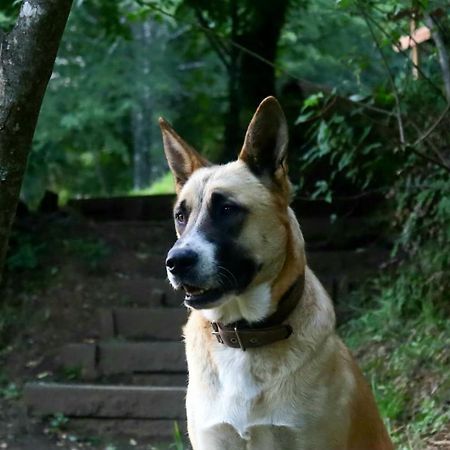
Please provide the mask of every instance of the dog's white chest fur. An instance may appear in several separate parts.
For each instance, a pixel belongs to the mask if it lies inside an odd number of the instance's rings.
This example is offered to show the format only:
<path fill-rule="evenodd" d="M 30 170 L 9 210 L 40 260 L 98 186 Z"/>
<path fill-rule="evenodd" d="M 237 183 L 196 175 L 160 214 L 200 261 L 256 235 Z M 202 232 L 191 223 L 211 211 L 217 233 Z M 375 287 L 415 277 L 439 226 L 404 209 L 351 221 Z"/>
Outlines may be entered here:
<path fill-rule="evenodd" d="M 267 383 L 252 372 L 252 359 L 250 354 L 237 349 L 222 347 L 215 355 L 215 361 L 218 365 L 218 384 L 213 384 L 209 395 L 196 394 L 196 421 L 202 429 L 207 429 L 225 423 L 231 425 L 243 439 L 250 439 L 249 428 L 256 425 L 272 425 L 294 427 L 299 427 L 297 415 L 289 405 L 271 405 L 267 405 L 263 394 L 268 388 Z"/>

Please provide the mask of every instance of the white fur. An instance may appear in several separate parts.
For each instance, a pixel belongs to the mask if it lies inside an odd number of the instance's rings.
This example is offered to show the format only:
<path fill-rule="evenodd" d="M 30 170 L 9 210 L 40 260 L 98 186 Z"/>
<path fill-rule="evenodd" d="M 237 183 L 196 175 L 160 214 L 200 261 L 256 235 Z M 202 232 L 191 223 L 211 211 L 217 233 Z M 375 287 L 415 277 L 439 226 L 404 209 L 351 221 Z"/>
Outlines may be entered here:
<path fill-rule="evenodd" d="M 196 386 L 190 386 L 191 394 L 195 399 L 195 422 L 200 430 L 206 431 L 224 423 L 231 425 L 241 437 L 246 440 L 250 439 L 250 428 L 257 425 L 283 426 L 300 428 L 303 421 L 300 417 L 302 413 L 286 401 L 279 405 L 272 404 L 270 408 L 255 408 L 255 404 L 263 391 L 267 389 L 267 382 L 258 379 L 252 372 L 252 356 L 251 351 L 242 352 L 242 351 L 224 346 L 220 346 L 215 353 L 215 361 L 219 369 L 219 383 L 220 387 L 215 393 L 214 398 L 205 395 L 204 391 L 196 389 Z M 280 380 L 273 380 L 274 385 Z"/>
<path fill-rule="evenodd" d="M 270 285 L 267 283 L 263 283 L 255 287 L 249 289 L 241 295 L 231 295 L 225 296 L 219 305 L 213 308 L 201 310 L 202 314 L 210 321 L 217 321 L 226 324 L 239 320 L 243 318 L 249 322 L 257 322 L 269 316 L 272 312 L 271 296 Z"/>

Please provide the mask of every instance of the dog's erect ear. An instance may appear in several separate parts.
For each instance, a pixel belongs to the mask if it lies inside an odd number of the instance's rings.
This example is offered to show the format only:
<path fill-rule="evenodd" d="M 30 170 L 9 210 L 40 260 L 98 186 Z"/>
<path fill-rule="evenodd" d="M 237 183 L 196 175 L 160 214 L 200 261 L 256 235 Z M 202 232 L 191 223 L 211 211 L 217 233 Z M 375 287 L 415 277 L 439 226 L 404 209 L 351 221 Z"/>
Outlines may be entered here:
<path fill-rule="evenodd" d="M 243 146 L 238 158 L 243 160 L 256 175 L 269 175 L 274 178 L 278 169 L 285 166 L 285 162 L 287 154 L 288 133 L 286 119 L 282 109 L 275 97 L 268 97 L 261 102 L 252 119 L 247 130 Z"/>
<path fill-rule="evenodd" d="M 174 176 L 176 185 L 176 192 L 178 193 L 191 175 L 197 169 L 211 165 L 207 160 L 202 157 L 199 153 L 188 144 L 179 136 L 165 119 L 161 118 L 160 117 L 159 122 L 162 134 L 165 154 L 170 168 Z"/>

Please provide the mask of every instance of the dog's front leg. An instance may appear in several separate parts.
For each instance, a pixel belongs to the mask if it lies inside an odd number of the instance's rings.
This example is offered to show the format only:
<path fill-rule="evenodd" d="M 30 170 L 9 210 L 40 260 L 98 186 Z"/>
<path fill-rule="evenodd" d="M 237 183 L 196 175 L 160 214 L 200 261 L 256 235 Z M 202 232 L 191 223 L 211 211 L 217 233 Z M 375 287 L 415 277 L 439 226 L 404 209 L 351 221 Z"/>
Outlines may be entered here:
<path fill-rule="evenodd" d="M 193 449 L 194 450 L 246 450 L 247 446 L 247 442 L 238 435 L 231 425 L 227 424 L 219 424 L 207 429 L 196 428 L 192 430 L 193 434 L 191 438 L 191 429 L 189 429 L 189 435 Z"/>

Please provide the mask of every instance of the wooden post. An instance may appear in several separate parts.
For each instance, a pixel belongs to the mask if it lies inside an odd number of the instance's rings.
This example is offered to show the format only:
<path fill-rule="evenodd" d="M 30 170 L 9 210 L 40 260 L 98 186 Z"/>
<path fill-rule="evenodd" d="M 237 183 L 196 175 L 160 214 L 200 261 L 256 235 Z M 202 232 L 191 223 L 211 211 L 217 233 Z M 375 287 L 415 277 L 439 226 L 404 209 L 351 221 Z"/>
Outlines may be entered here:
<path fill-rule="evenodd" d="M 411 51 L 412 71 L 412 75 L 415 80 L 419 79 L 419 71 L 418 69 L 420 61 L 419 58 L 419 45 L 412 41 Z M 414 39 L 415 34 L 417 27 L 417 22 L 416 20 L 417 16 L 415 11 L 412 11 L 410 23 L 410 39 Z"/>

